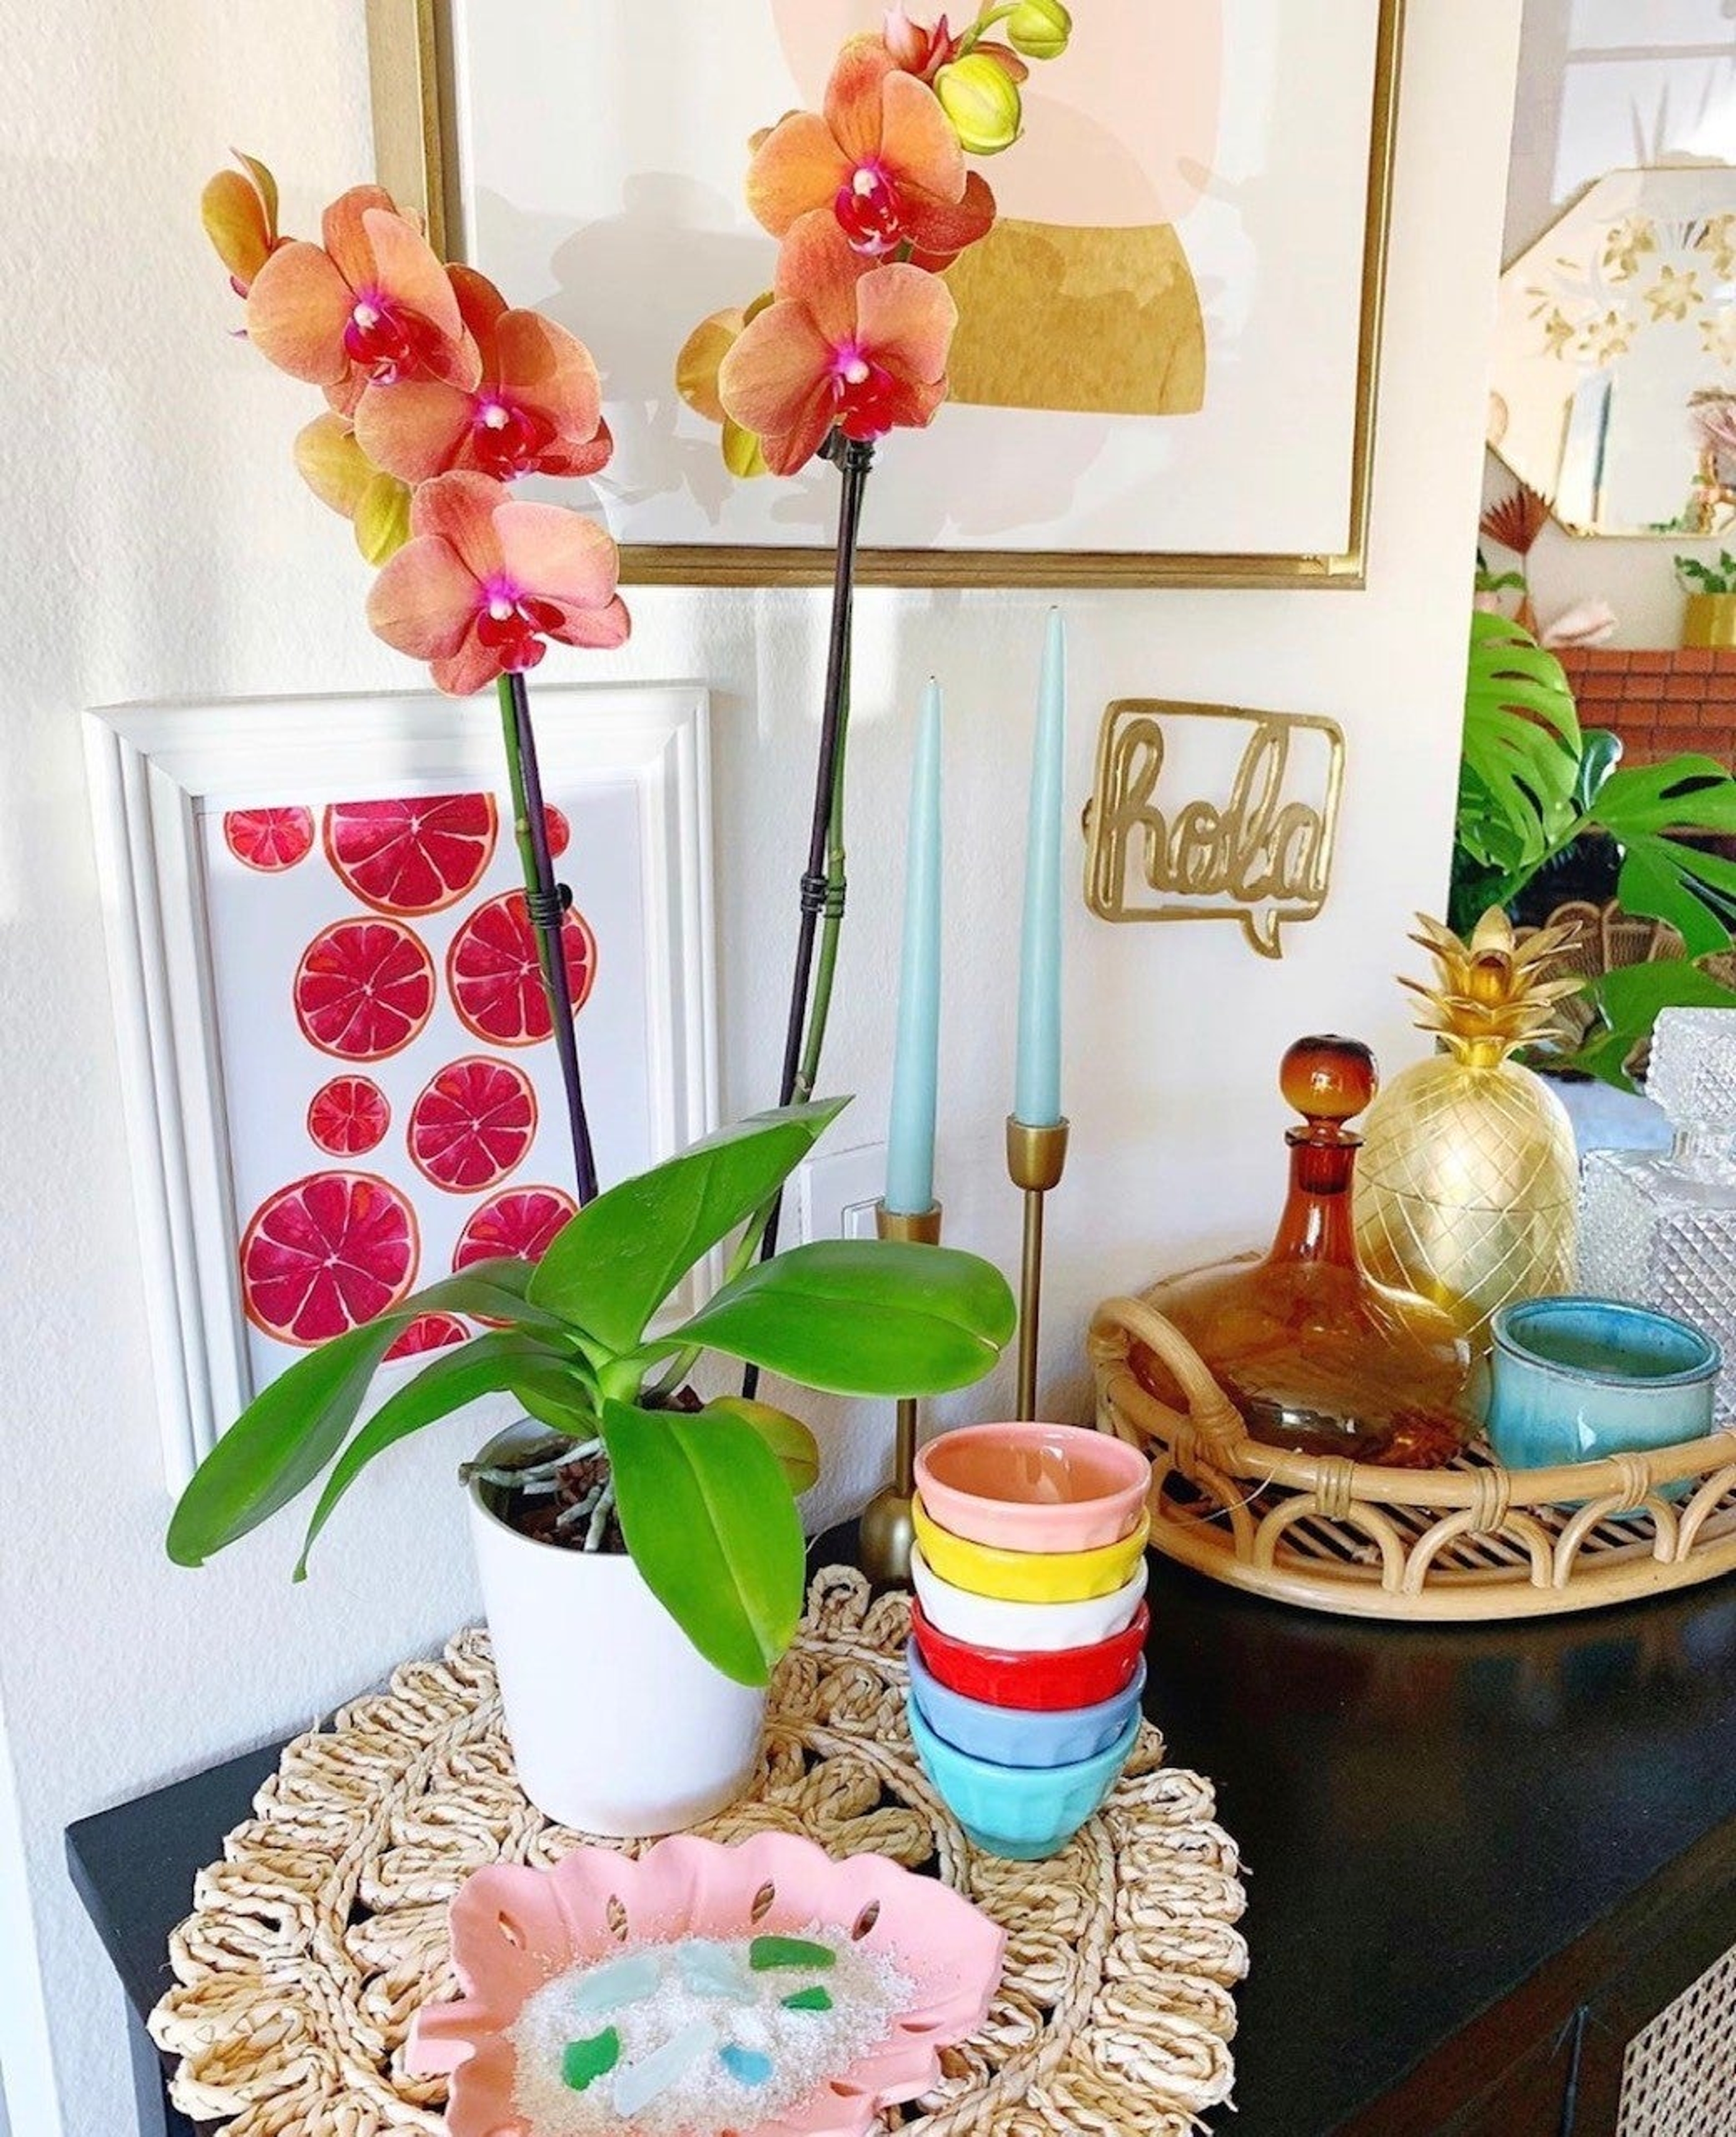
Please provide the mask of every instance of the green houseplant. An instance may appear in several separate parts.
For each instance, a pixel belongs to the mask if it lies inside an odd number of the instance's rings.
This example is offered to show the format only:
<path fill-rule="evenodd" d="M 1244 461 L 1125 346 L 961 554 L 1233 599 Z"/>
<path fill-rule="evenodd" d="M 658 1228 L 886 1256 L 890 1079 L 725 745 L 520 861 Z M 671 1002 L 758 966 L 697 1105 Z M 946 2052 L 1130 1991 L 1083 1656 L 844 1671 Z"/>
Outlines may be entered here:
<path fill-rule="evenodd" d="M 1692 556 L 1678 555 L 1674 561 L 1677 579 L 1685 596 L 1683 630 L 1683 645 L 1699 648 L 1728 647 L 1736 643 L 1736 555 L 1722 549 L 1715 564 Z"/>
<path fill-rule="evenodd" d="M 1516 621 L 1495 614 L 1472 613 L 1450 908 L 1451 926 L 1463 933 L 1490 904 L 1515 909 L 1583 841 L 1605 840 L 1616 864 L 1615 893 L 1627 912 L 1668 922 L 1684 939 L 1682 957 L 1606 972 L 1589 984 L 1598 1020 L 1578 1051 L 1560 1063 L 1631 1088 L 1625 1064 L 1664 1006 L 1685 1004 L 1736 1006 L 1736 997 L 1695 961 L 1731 949 L 1736 913 L 1736 863 L 1684 843 L 1678 833 L 1736 833 L 1736 778 L 1712 757 L 1683 753 L 1660 765 L 1622 767 L 1620 738 L 1606 730 L 1582 728 L 1562 664 Z"/>
<path fill-rule="evenodd" d="M 891 1243 L 829 1241 L 756 1258 L 771 1200 L 846 1102 L 795 1106 L 748 1120 L 603 1193 L 571 1218 L 537 1264 L 508 1258 L 476 1265 L 315 1351 L 265 1389 L 202 1463 L 174 1511 L 168 1547 L 178 1563 L 197 1565 L 272 1516 L 324 1476 L 298 1566 L 361 1470 L 405 1437 L 489 1394 L 510 1394 L 541 1428 L 534 1443 L 488 1453 L 472 1481 L 493 1531 L 574 1461 L 603 1470 L 601 1514 L 568 1549 L 518 1538 L 513 1567 L 529 1552 L 544 1602 L 532 1636 L 556 1658 L 557 1733 L 582 1716 L 581 1755 L 605 1748 L 612 1794 L 570 1792 L 558 1750 L 542 1755 L 549 1715 L 519 1710 L 492 1592 L 489 1610 L 521 1774 L 535 1799 L 567 1822 L 620 1831 L 662 1830 L 727 1799 L 756 1743 L 761 1690 L 797 1626 L 804 1595 L 804 1543 L 795 1494 L 815 1473 L 812 1438 L 785 1413 L 727 1398 L 701 1405 L 680 1390 L 699 1354 L 712 1351 L 834 1394 L 884 1397 L 943 1392 L 972 1383 L 991 1367 L 1014 1330 L 1014 1305 L 1004 1278 L 985 1261 L 955 1250 Z M 712 1787 L 685 1780 L 662 1730 L 634 1724 L 634 1687 L 651 1689 L 691 1716 L 705 1699 L 669 1682 L 688 1643 L 727 1716 L 703 1733 L 723 1768 Z M 461 1348 L 437 1355 L 353 1431 L 383 1352 L 416 1314 L 463 1312 L 495 1325 Z M 624 1638 L 620 1568 L 599 1571 L 611 1504 L 630 1565 L 670 1640 L 654 1659 Z M 727 1242 L 733 1246 L 726 1279 L 698 1312 L 664 1328 L 657 1317 L 684 1277 Z M 620 1777 L 644 1754 L 658 1800 L 639 1808 Z M 624 1683 L 584 1683 L 588 1664 L 626 1667 Z M 584 1599 L 605 1579 L 616 1585 L 601 1615 Z M 577 1599 L 546 1603 L 550 1580 Z"/>

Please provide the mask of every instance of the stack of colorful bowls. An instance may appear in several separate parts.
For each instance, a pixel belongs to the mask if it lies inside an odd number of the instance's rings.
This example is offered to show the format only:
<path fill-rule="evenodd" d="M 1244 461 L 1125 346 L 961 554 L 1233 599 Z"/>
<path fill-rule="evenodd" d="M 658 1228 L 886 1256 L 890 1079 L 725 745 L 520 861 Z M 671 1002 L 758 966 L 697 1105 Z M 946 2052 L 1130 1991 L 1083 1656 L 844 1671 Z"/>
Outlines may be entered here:
<path fill-rule="evenodd" d="M 1002 1857 L 1034 1861 L 1056 1853 L 1100 1806 L 1117 1779 L 1137 1737 L 1149 1616 L 1144 1602 L 1150 1463 L 1126 1443 L 1084 1428 L 1036 1423 L 975 1426 L 938 1438 L 917 1456 L 908 1717 L 925 1770 L 975 1845 Z"/>

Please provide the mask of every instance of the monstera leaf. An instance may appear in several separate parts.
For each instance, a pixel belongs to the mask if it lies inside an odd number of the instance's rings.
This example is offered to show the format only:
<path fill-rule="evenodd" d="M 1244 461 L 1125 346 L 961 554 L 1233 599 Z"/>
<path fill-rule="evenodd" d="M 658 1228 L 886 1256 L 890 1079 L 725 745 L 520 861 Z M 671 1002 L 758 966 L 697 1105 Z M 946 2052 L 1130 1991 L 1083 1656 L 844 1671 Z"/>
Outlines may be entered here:
<path fill-rule="evenodd" d="M 1577 817 L 1576 788 L 1581 769 L 1582 739 L 1572 694 L 1559 661 L 1519 625 L 1503 616 L 1478 611 L 1472 616 L 1457 822 L 1457 843 L 1478 868 L 1510 876 L 1534 869 L 1571 830 Z"/>
<path fill-rule="evenodd" d="M 1678 930 L 1690 957 L 1728 949 L 1736 919 L 1736 863 L 1695 849 L 1672 832 L 1736 833 L 1736 780 L 1713 758 L 1685 754 L 1659 765 L 1615 771 L 1603 782 L 1593 806 L 1590 820 L 1617 840 L 1625 855 L 1617 886 L 1618 901 L 1627 911 L 1667 922 Z"/>

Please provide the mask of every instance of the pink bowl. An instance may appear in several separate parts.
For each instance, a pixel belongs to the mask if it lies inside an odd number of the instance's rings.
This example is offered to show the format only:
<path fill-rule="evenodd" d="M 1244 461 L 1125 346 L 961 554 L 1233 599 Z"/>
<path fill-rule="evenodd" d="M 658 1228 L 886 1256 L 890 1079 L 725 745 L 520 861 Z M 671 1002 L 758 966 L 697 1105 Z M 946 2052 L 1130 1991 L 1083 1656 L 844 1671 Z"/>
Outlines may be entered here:
<path fill-rule="evenodd" d="M 912 2006 L 897 2015 L 884 2038 L 780 2117 L 741 2129 L 736 2137 L 863 2137 L 883 2107 L 916 2099 L 936 2081 L 940 2049 L 965 2038 L 981 2023 L 999 1980 L 1005 1934 L 967 1900 L 942 1884 L 870 1854 L 834 1862 L 816 1844 L 789 1834 L 760 1833 L 736 1846 L 683 1835 L 660 1840 L 636 1859 L 605 1847 L 580 1847 L 550 1871 L 497 1863 L 472 1875 L 451 1901 L 449 1930 L 462 1997 L 416 2013 L 406 2053 L 413 2073 L 450 2076 L 445 2125 L 451 2137 L 532 2137 L 531 2127 L 514 2108 L 515 2052 L 509 2033 L 527 2000 L 557 1974 L 632 1945 L 797 1932 L 812 1922 L 834 1925 L 870 1950 L 881 1950 L 913 1986 Z M 624 1936 L 610 1925 L 611 1906 L 625 1917 Z M 770 1906 L 756 1908 L 769 1888 Z"/>
<path fill-rule="evenodd" d="M 1140 1520 L 1151 1479 L 1149 1458 L 1126 1441 L 1090 1428 L 1040 1422 L 980 1424 L 945 1434 L 918 1452 L 915 1475 L 924 1505 L 936 1522 L 956 1536 L 989 1546 L 1034 1553 L 1072 1552 L 1113 1544 L 1131 1535 Z"/>

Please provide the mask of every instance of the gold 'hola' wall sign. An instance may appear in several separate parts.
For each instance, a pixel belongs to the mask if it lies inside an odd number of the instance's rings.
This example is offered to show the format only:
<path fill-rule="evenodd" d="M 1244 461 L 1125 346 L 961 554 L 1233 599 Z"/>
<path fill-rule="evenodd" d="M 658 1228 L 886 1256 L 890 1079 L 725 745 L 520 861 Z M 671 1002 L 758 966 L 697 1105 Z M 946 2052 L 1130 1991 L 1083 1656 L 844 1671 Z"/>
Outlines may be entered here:
<path fill-rule="evenodd" d="M 1328 894 L 1345 763 L 1345 739 L 1338 723 L 1324 717 L 1155 700 L 1123 699 L 1107 706 L 1100 731 L 1094 795 L 1087 813 L 1087 903 L 1098 917 L 1114 922 L 1226 919 L 1239 922 L 1254 950 L 1271 958 L 1282 956 L 1281 927 L 1316 918 Z M 1187 765 L 1180 777 L 1165 778 L 1172 738 Z M 1183 799 L 1186 787 L 1208 778 L 1211 785 L 1203 798 Z"/>

